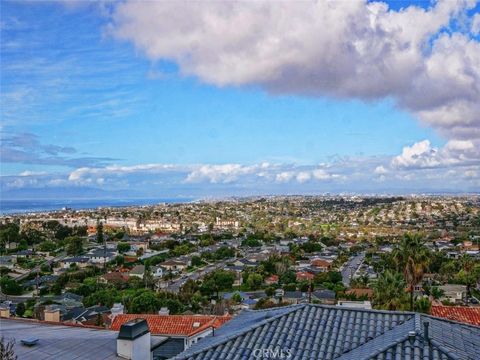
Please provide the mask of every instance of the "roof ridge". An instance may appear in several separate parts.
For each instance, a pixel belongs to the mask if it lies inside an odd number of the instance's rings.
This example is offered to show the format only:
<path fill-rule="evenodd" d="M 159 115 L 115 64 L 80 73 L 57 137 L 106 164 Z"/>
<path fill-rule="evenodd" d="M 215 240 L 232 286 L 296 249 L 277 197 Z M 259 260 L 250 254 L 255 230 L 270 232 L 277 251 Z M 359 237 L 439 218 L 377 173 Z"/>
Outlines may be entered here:
<path fill-rule="evenodd" d="M 350 359 L 361 360 L 365 359 L 365 360 L 373 358 L 384 351 L 407 339 L 411 330 L 416 328 L 416 319 L 413 317 L 403 323 L 384 332 L 380 335 L 344 353 L 335 359 L 338 360 L 345 360 Z M 369 352 L 366 356 L 361 353 L 370 347 L 374 346 L 375 351 Z M 398 333 L 398 338 L 393 336 Z M 380 345 L 386 343 L 386 345 L 380 346 Z"/>
<path fill-rule="evenodd" d="M 353 308 L 349 308 L 335 305 L 331 305 L 317 304 L 310 303 L 308 304 L 303 304 L 306 305 L 324 308 L 330 308 L 340 310 L 344 310 L 361 312 L 378 313 L 392 314 L 401 315 L 413 315 L 417 313 L 410 311 L 397 311 L 378 309 L 373 309 Z M 329 290 L 327 289 L 321 289 L 324 290 Z"/>
<path fill-rule="evenodd" d="M 211 344 L 205 347 L 199 349 L 190 353 L 189 353 L 187 357 L 179 357 L 182 353 L 178 354 L 174 359 L 185 359 L 206 351 L 223 344 L 248 332 L 256 328 L 263 326 L 268 323 L 277 320 L 277 319 L 290 314 L 301 309 L 305 308 L 307 304 L 298 304 L 279 308 L 287 308 L 291 308 L 290 311 L 275 315 L 267 318 L 259 322 L 249 326 L 245 328 L 238 332 L 233 333 L 227 336 L 219 342 Z M 265 309 L 261 310 L 249 310 L 250 313 L 254 312 L 258 312 L 265 311 Z M 271 308 L 266 311 L 273 309 L 278 309 L 276 308 Z"/>

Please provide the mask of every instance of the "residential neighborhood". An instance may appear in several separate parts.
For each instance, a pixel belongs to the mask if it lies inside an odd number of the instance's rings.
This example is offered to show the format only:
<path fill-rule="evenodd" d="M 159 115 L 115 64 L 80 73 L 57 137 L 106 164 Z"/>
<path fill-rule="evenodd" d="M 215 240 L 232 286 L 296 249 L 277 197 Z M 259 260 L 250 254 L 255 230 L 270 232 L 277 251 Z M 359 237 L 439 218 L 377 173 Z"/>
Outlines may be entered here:
<path fill-rule="evenodd" d="M 480 327 L 480 254 L 478 245 L 480 237 L 480 209 L 478 199 L 464 198 L 282 198 L 235 200 L 231 202 L 183 204 L 136 208 L 119 208 L 10 215 L 1 217 L 1 317 L 7 319 L 33 320 L 65 326 L 93 327 L 121 331 L 121 326 L 134 320 L 145 319 L 151 335 L 168 339 L 151 354 L 176 356 L 212 334 L 216 328 L 248 311 L 256 311 L 309 304 L 363 310 L 413 311 Z M 177 225 L 166 231 L 164 225 L 142 230 L 137 225 L 144 219 L 153 219 L 160 214 Z M 167 331 L 168 327 L 184 321 L 193 322 L 182 330 Z M 124 220 L 133 217 L 132 221 L 111 221 L 121 213 Z M 416 265 L 414 274 L 408 267 L 413 260 Z"/>

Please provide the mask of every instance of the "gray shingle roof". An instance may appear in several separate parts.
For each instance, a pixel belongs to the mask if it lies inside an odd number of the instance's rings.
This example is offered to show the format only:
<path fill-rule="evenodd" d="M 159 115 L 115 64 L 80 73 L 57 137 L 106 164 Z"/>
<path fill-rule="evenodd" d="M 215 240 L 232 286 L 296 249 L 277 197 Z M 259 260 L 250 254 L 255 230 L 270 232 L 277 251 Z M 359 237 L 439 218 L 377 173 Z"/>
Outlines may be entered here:
<path fill-rule="evenodd" d="M 253 311 L 245 311 L 215 332 L 215 336 L 206 338 L 176 357 L 179 359 L 200 360 L 231 359 L 254 359 L 254 349 L 282 349 L 291 351 L 291 360 L 300 359 L 339 359 L 343 360 L 382 359 L 402 360 L 407 359 L 423 360 L 432 359 L 467 359 L 476 360 L 480 359 L 480 328 L 408 312 L 400 312 L 353 309 L 307 304 L 265 310 Z M 430 322 L 429 340 L 424 337 L 423 322 Z"/>

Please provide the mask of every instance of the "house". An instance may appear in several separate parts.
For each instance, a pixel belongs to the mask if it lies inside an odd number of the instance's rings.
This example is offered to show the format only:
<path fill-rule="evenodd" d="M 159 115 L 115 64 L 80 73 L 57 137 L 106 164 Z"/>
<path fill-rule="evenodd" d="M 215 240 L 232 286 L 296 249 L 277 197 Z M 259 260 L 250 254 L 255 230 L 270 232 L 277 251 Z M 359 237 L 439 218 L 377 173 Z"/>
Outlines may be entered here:
<path fill-rule="evenodd" d="M 265 278 L 265 284 L 269 286 L 274 284 L 278 284 L 279 280 L 279 276 L 277 275 L 272 275 Z"/>
<path fill-rule="evenodd" d="M 15 253 L 11 255 L 14 257 L 17 258 L 29 258 L 34 255 L 34 254 L 33 250 L 29 249 L 25 250 L 22 250 Z"/>
<path fill-rule="evenodd" d="M 361 309 L 368 310 L 372 309 L 372 306 L 370 301 L 355 301 L 339 300 L 336 306 L 338 307 L 354 309 Z"/>
<path fill-rule="evenodd" d="M 311 261 L 311 266 L 318 269 L 323 272 L 326 272 L 330 270 L 332 262 L 322 259 L 315 259 Z"/>
<path fill-rule="evenodd" d="M 296 275 L 296 280 L 299 281 L 309 281 L 313 280 L 314 276 L 314 275 L 308 272 L 297 272 Z"/>
<path fill-rule="evenodd" d="M 463 303 L 465 302 L 467 293 L 465 285 L 447 284 L 448 285 L 444 285 L 437 287 L 443 292 L 443 296 L 440 299 L 440 301 L 446 301 L 451 302 L 457 304 Z"/>
<path fill-rule="evenodd" d="M 167 271 L 176 273 L 177 272 L 181 272 L 185 270 L 188 266 L 188 263 L 184 261 L 177 260 L 171 259 L 161 263 L 161 266 Z"/>
<path fill-rule="evenodd" d="M 302 291 L 285 291 L 282 297 L 282 301 L 291 304 L 297 304 L 306 303 L 307 299 L 306 294 L 301 292 Z"/>
<path fill-rule="evenodd" d="M 81 306 L 66 310 L 64 307 L 56 305 L 50 305 L 45 308 L 44 313 L 44 317 L 45 321 L 54 322 L 61 322 L 70 324 L 85 325 L 95 325 L 98 323 L 103 324 L 109 320 L 108 315 L 110 314 L 110 310 L 108 307 L 96 305 L 88 308 Z"/>
<path fill-rule="evenodd" d="M 58 276 L 56 275 L 44 275 L 37 278 L 25 281 L 22 285 L 25 288 L 36 286 L 40 286 L 46 284 L 51 284 L 55 282 L 58 278 Z"/>
<path fill-rule="evenodd" d="M 12 256 L 0 256 L 0 267 L 4 267 L 9 269 L 13 269 L 14 268 L 15 258 Z"/>
<path fill-rule="evenodd" d="M 161 266 L 153 266 L 151 269 L 151 271 L 152 275 L 156 278 L 162 278 L 165 273 L 165 269 Z"/>
<path fill-rule="evenodd" d="M 118 314 L 113 320 L 110 329 L 116 331 L 120 330 L 122 325 L 134 319 L 143 319 L 147 321 L 148 327 L 152 335 L 168 337 L 172 341 L 172 345 L 179 347 L 183 350 L 188 348 L 220 327 L 231 319 L 230 315 L 224 316 L 200 315 L 166 315 L 144 314 Z"/>
<path fill-rule="evenodd" d="M 457 359 L 472 360 L 480 358 L 480 347 L 475 345 L 480 343 L 480 328 L 435 318 L 427 315 L 404 312 L 369 310 L 310 304 L 302 304 L 262 310 L 245 310 L 211 335 L 175 357 L 176 360 L 199 360 L 203 359 L 216 360 L 224 359 L 231 354 L 240 359 L 315 359 L 330 360 L 389 359 L 404 360 L 427 359 Z"/>
<path fill-rule="evenodd" d="M 480 307 L 453 306 L 431 306 L 431 315 L 434 316 L 444 318 L 455 321 L 473 325 L 480 326 Z"/>
<path fill-rule="evenodd" d="M 233 265 L 239 267 L 252 267 L 257 266 L 256 262 L 251 261 L 243 258 L 239 259 L 238 259 L 233 262 Z"/>
<path fill-rule="evenodd" d="M 103 264 L 104 262 L 108 262 L 114 260 L 117 254 L 115 251 L 107 250 L 109 249 L 106 250 L 102 248 L 97 248 L 84 255 L 89 258 L 90 262 L 96 264 Z"/>
<path fill-rule="evenodd" d="M 103 275 L 99 277 L 99 282 L 106 284 L 108 283 L 116 285 L 120 285 L 128 283 L 129 277 L 127 274 L 117 271 L 113 272 L 110 272 Z"/>
<path fill-rule="evenodd" d="M 143 265 L 137 265 L 129 272 L 129 276 L 132 277 L 137 277 L 141 279 L 143 279 L 145 272 L 145 266 Z"/>
<path fill-rule="evenodd" d="M 77 267 L 83 268 L 87 267 L 89 264 L 89 258 L 84 256 L 76 256 L 74 257 L 66 258 L 62 260 L 59 262 L 61 267 L 65 269 L 67 269 L 74 265 L 79 266 Z"/>
<path fill-rule="evenodd" d="M 327 289 L 320 289 L 312 292 L 311 297 L 312 295 L 312 300 L 315 300 L 321 304 L 334 305 L 335 305 L 336 300 L 335 299 L 335 291 Z"/>
<path fill-rule="evenodd" d="M 333 290 L 325 289 L 320 289 L 322 290 L 317 290 L 313 291 L 311 295 L 312 299 L 317 301 L 322 304 L 325 304 L 334 305 L 336 301 L 336 295 L 334 291 Z"/>

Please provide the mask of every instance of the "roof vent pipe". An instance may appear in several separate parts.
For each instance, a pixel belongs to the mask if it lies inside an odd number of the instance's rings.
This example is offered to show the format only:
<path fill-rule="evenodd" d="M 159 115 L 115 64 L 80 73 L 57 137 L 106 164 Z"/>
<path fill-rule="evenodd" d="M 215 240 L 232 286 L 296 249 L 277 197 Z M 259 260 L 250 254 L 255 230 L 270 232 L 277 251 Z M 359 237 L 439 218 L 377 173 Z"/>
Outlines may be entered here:
<path fill-rule="evenodd" d="M 430 340 L 429 335 L 429 322 L 425 322 L 423 323 L 424 327 L 424 336 L 425 340 L 429 341 Z"/>
<path fill-rule="evenodd" d="M 413 344 L 414 341 L 416 336 L 416 332 L 414 331 L 409 331 L 408 333 L 408 337 L 409 341 Z"/>

